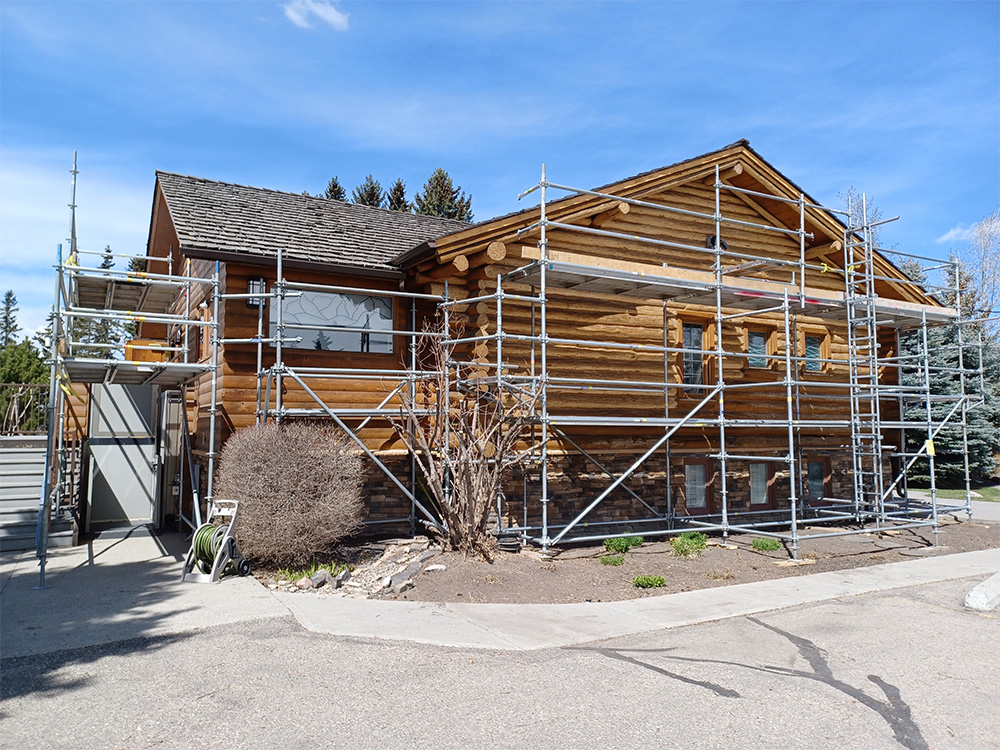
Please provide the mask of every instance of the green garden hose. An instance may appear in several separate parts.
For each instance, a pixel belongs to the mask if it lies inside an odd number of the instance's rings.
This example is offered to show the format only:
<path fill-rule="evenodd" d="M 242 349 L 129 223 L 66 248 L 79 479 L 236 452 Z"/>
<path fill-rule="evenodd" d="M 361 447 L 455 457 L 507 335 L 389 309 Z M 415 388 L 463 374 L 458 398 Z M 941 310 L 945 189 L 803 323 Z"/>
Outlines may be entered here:
<path fill-rule="evenodd" d="M 193 547 L 198 568 L 203 573 L 211 573 L 217 554 L 225 537 L 225 528 L 211 524 L 204 524 L 196 530 L 193 540 Z"/>

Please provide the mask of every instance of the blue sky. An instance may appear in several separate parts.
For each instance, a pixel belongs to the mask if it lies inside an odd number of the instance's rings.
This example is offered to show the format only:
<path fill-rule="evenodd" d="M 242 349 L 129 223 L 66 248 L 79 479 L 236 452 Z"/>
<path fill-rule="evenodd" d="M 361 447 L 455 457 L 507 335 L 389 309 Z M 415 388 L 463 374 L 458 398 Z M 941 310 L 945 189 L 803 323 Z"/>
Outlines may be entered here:
<path fill-rule="evenodd" d="M 903 218 L 887 228 L 885 240 L 909 252 L 938 256 L 963 245 L 968 227 L 1000 206 L 1000 2 L 503 2 L 88 2 L 3 2 L 0 6 L 0 288 L 16 290 L 23 328 L 40 326 L 52 298 L 54 247 L 68 235 L 69 169 L 74 149 L 79 152 L 78 227 L 83 249 L 144 253 L 156 169 L 278 189 L 319 193 L 333 174 L 350 190 L 370 172 L 386 186 L 401 176 L 412 192 L 440 165 L 471 195 L 477 220 L 516 209 L 516 194 L 536 182 L 544 161 L 552 180 L 587 188 L 713 150 L 742 138 L 816 199 L 832 206 L 851 184 L 873 196 L 885 215 Z"/>

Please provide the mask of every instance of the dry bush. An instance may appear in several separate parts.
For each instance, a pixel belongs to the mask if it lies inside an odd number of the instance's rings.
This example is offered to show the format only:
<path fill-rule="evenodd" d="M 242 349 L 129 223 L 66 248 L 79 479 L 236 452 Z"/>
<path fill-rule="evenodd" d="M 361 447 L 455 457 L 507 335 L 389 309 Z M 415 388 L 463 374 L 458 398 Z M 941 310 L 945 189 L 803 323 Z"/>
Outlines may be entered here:
<path fill-rule="evenodd" d="M 494 545 L 489 530 L 490 517 L 495 513 L 497 496 L 512 467 L 523 462 L 523 453 L 517 449 L 527 436 L 535 400 L 530 394 L 508 390 L 498 393 L 495 386 L 481 385 L 475 374 L 483 371 L 473 363 L 456 363 L 452 346 L 442 341 L 443 324 L 440 319 L 425 324 L 425 332 L 438 335 L 422 338 L 418 344 L 419 369 L 435 374 L 418 380 L 412 390 L 401 393 L 401 413 L 392 423 L 397 434 L 415 456 L 425 488 L 442 523 L 428 526 L 428 531 L 448 549 L 477 554 L 491 560 Z"/>
<path fill-rule="evenodd" d="M 230 438 L 221 452 L 215 487 L 216 497 L 238 500 L 240 504 L 236 530 L 239 543 L 246 555 L 256 564 L 264 566 L 289 567 L 308 565 L 317 556 L 330 552 L 337 541 L 361 530 L 365 513 L 361 490 L 365 474 L 361 455 L 340 430 L 315 424 L 287 423 L 258 425 L 240 431 Z"/>

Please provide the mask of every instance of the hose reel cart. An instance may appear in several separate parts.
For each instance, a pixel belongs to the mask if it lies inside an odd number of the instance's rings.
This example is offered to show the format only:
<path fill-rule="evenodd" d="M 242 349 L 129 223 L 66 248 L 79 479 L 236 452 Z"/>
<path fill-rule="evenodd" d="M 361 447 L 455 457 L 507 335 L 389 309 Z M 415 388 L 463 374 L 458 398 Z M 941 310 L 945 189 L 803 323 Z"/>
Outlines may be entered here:
<path fill-rule="evenodd" d="M 230 566 L 234 566 L 237 573 L 241 576 L 250 575 L 252 569 L 250 560 L 244 557 L 235 537 L 235 528 L 239 505 L 238 501 L 216 499 L 211 506 L 207 522 L 198 527 L 192 538 L 191 546 L 187 555 L 182 575 L 182 581 L 209 583 L 217 583 Z M 218 518 L 229 521 L 220 526 L 213 522 Z"/>

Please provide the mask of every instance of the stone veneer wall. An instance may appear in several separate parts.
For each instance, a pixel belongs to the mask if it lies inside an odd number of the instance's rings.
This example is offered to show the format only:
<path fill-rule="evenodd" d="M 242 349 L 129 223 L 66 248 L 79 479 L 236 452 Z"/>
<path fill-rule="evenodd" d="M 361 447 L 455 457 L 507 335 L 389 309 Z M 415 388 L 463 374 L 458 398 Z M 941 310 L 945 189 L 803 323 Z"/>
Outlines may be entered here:
<path fill-rule="evenodd" d="M 611 479 L 584 456 L 577 454 L 550 455 L 548 520 L 550 525 L 566 524 L 573 519 L 610 485 Z M 537 470 L 518 471 L 505 485 L 504 524 L 520 526 L 525 524 L 524 506 L 525 474 L 528 500 L 527 526 L 538 526 L 541 522 L 540 484 Z M 668 513 L 666 485 L 666 458 L 661 454 L 653 457 L 624 483 L 649 505 L 661 514 Z M 620 486 L 597 506 L 577 528 L 583 534 L 583 523 L 605 522 L 620 523 L 656 517 L 653 513 Z M 831 472 L 831 496 L 850 501 L 853 492 L 851 455 L 846 451 L 803 452 L 803 464 L 811 457 L 824 456 L 829 459 Z M 730 460 L 727 466 L 728 507 L 731 513 L 749 513 L 749 462 Z M 685 504 L 684 459 L 696 456 L 684 454 L 671 456 L 671 492 L 677 516 L 687 515 Z M 777 509 L 788 508 L 790 493 L 787 467 L 775 464 L 775 505 Z M 598 455 L 597 459 L 608 469 L 616 474 L 628 468 L 638 456 L 628 455 Z M 719 462 L 713 459 L 714 472 L 712 485 L 715 513 L 721 506 Z M 803 465 L 803 486 L 807 486 Z"/>
<path fill-rule="evenodd" d="M 565 524 L 572 520 L 610 484 L 611 479 L 584 456 L 575 454 L 550 454 L 549 482 L 549 525 Z M 537 470 L 529 468 L 524 471 L 516 470 L 504 485 L 503 521 L 505 526 L 520 526 L 525 522 L 523 498 L 526 488 L 528 500 L 527 525 L 537 526 L 541 524 L 540 484 Z M 384 473 L 366 457 L 368 472 L 364 490 L 369 522 L 409 517 L 410 502 Z M 627 480 L 627 486 L 660 513 L 667 514 L 665 456 L 657 454 Z M 638 519 L 651 518 L 655 515 L 620 486 L 587 516 L 586 523 L 606 522 L 625 524 Z M 831 472 L 831 495 L 849 501 L 853 492 L 851 455 L 849 451 L 803 450 L 803 462 L 814 456 L 829 457 Z M 746 514 L 749 510 L 749 476 L 748 461 L 728 461 L 728 500 L 731 514 Z M 687 515 L 685 504 L 684 459 L 697 457 L 691 454 L 678 454 L 671 457 L 671 488 L 677 516 Z M 411 462 L 407 455 L 389 455 L 379 457 L 406 487 L 410 487 Z M 787 508 L 790 495 L 787 469 L 776 463 L 775 478 L 776 508 Z M 639 454 L 596 455 L 600 462 L 612 472 L 625 471 Z M 365 535 L 397 535 L 410 533 L 409 521 L 396 523 L 368 525 Z M 716 459 L 713 487 L 716 512 L 720 501 L 719 463 Z M 803 486 L 807 485 L 803 466 Z M 586 533 L 581 523 L 578 533 Z"/>

